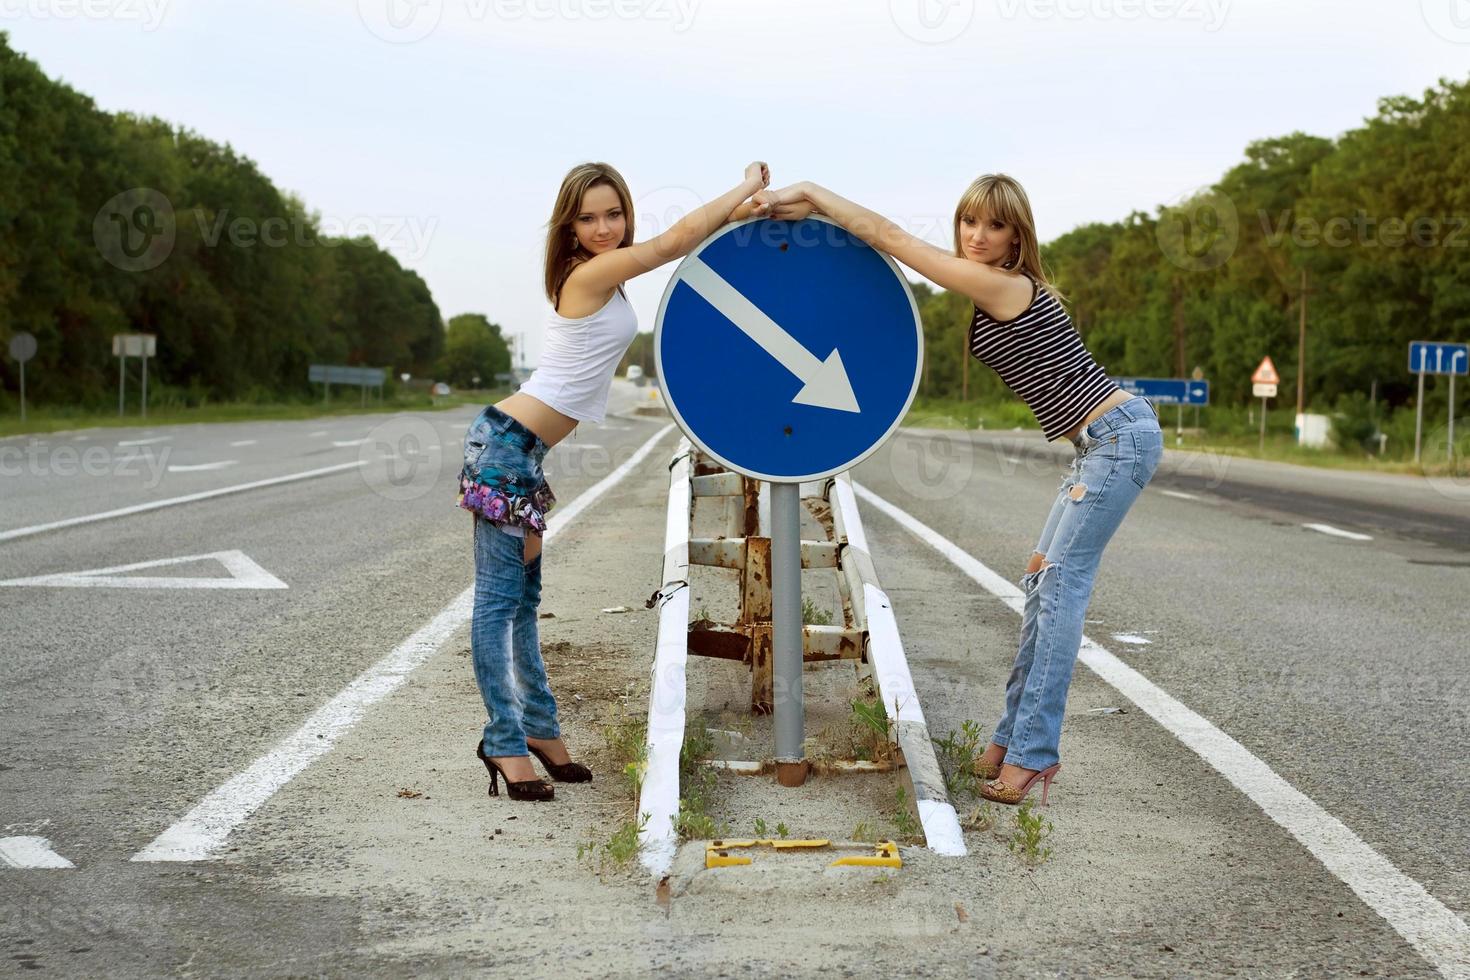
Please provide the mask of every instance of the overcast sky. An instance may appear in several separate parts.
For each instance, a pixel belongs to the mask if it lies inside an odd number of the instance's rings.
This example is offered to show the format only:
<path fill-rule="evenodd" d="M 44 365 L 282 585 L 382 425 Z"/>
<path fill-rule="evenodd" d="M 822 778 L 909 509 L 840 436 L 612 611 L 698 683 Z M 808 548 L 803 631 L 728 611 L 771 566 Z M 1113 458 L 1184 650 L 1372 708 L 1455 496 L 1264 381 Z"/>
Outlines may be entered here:
<path fill-rule="evenodd" d="M 298 193 L 329 229 L 368 233 L 426 279 L 445 317 L 474 310 L 527 337 L 530 364 L 536 360 L 546 312 L 540 264 L 545 227 L 561 176 L 578 161 L 605 160 L 621 170 L 636 197 L 640 239 L 699 202 L 735 186 L 750 159 L 767 159 L 776 185 L 813 178 L 948 247 L 948 219 L 960 191 L 980 172 L 1007 171 L 1027 187 L 1044 241 L 1085 222 L 1117 220 L 1201 188 L 1239 161 L 1248 141 L 1298 130 L 1330 137 L 1361 124 L 1383 95 L 1420 94 L 1442 77 L 1463 80 L 1470 67 L 1470 0 L 678 0 L 0 0 L 0 29 L 47 73 L 92 96 L 103 109 L 157 115 L 237 148 L 280 187 Z M 643 330 L 650 330 L 672 264 L 636 280 L 632 292 Z"/>

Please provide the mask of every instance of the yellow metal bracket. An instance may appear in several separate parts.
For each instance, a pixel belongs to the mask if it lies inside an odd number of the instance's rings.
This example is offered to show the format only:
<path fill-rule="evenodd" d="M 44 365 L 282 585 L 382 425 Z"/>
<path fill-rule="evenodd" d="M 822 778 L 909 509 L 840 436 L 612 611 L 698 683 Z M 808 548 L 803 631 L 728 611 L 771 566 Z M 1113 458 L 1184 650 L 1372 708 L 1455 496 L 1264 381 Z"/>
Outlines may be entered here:
<path fill-rule="evenodd" d="M 707 842 L 705 864 L 709 868 L 750 865 L 753 859 L 747 854 L 731 854 L 731 850 L 747 850 L 757 847 L 769 847 L 778 851 L 787 850 L 828 848 L 833 846 L 829 839 L 726 839 Z M 870 866 L 899 868 L 903 865 L 895 842 L 885 840 L 875 843 L 875 854 L 840 857 L 828 866 Z"/>

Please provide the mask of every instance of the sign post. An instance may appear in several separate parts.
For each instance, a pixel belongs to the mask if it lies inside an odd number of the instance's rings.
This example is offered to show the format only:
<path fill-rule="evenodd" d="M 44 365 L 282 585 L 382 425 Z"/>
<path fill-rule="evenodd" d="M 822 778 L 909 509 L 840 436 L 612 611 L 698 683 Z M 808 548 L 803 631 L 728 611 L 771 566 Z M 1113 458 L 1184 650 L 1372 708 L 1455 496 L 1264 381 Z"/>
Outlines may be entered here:
<path fill-rule="evenodd" d="M 28 332 L 19 332 L 12 337 L 9 346 L 10 355 L 19 363 L 20 403 L 20 416 L 22 422 L 26 421 L 26 416 L 25 363 L 34 356 L 37 349 L 37 343 L 35 337 Z"/>
<path fill-rule="evenodd" d="M 1409 344 L 1409 371 L 1418 375 L 1418 395 L 1416 406 L 1415 464 L 1421 460 L 1421 448 L 1424 394 L 1424 379 L 1426 374 L 1447 374 L 1450 380 L 1448 413 L 1448 431 L 1447 454 L 1452 459 L 1454 452 L 1454 432 L 1455 404 L 1454 385 L 1456 376 L 1470 374 L 1470 344 L 1416 341 Z"/>
<path fill-rule="evenodd" d="M 1270 357 L 1266 356 L 1252 375 L 1253 395 L 1262 399 L 1259 449 L 1263 454 L 1265 438 L 1267 399 L 1276 397 L 1279 375 Z"/>
<path fill-rule="evenodd" d="M 141 413 L 143 418 L 147 418 L 147 360 L 156 356 L 156 334 L 140 333 L 138 334 L 115 334 L 112 339 L 113 355 L 119 357 L 119 416 L 124 415 L 125 393 L 125 364 L 128 357 L 140 357 L 142 361 L 142 398 Z"/>
<path fill-rule="evenodd" d="M 809 766 L 802 755 L 804 728 L 802 677 L 804 654 L 801 595 L 800 483 L 824 479 L 853 467 L 877 449 L 900 424 L 917 391 L 922 361 L 922 323 L 908 283 L 892 260 L 826 218 L 815 216 L 796 222 L 752 218 L 717 231 L 685 258 L 669 281 L 658 312 L 654 341 L 657 374 L 671 413 L 692 443 L 730 470 L 771 484 L 772 609 L 776 772 L 783 786 L 801 785 Z"/>

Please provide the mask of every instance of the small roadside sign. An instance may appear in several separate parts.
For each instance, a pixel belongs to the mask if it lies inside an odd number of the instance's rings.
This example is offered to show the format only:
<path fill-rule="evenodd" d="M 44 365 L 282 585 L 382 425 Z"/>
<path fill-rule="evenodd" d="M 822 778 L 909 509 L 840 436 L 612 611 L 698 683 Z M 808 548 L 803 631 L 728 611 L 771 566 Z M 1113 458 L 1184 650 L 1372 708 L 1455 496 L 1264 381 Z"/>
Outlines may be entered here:
<path fill-rule="evenodd" d="M 1251 377 L 1253 384 L 1262 385 L 1277 385 L 1280 381 L 1279 375 L 1270 357 L 1266 356 Z"/>

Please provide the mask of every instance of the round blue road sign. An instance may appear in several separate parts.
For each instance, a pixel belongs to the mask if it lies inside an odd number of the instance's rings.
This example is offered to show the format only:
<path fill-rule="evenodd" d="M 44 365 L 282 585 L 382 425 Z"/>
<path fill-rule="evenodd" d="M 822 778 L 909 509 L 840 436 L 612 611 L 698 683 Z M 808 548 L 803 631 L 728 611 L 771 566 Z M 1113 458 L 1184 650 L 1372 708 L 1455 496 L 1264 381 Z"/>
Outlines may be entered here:
<path fill-rule="evenodd" d="M 657 317 L 654 344 L 660 383 L 673 415 L 692 442 L 732 470 L 770 483 L 818 480 L 853 467 L 882 444 L 903 419 L 917 390 L 922 360 L 922 323 L 910 288 L 893 260 L 826 218 L 815 216 L 797 222 L 751 219 L 722 228 L 696 248 L 677 268 L 664 294 Z"/>

